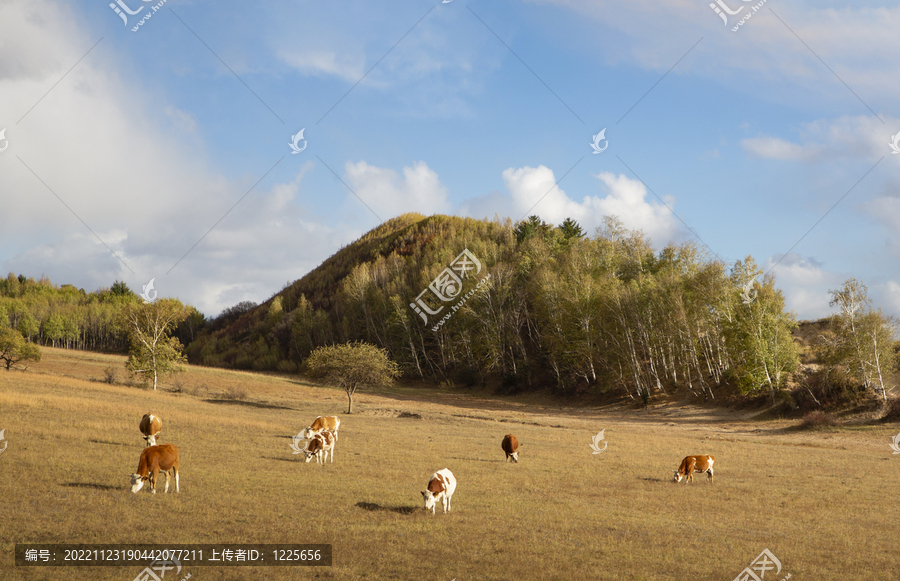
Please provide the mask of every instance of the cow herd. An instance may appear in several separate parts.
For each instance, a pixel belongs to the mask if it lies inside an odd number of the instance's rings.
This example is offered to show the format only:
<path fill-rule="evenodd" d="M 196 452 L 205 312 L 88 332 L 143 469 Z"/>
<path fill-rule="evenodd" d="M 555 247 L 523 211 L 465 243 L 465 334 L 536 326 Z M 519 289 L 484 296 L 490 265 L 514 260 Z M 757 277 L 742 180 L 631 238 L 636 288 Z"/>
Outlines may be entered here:
<path fill-rule="evenodd" d="M 134 494 L 142 488 L 145 481 L 149 481 L 150 491 L 155 494 L 158 472 L 163 471 L 166 475 L 166 494 L 169 488 L 170 470 L 174 472 L 176 492 L 179 492 L 178 448 L 172 444 L 158 445 L 157 441 L 162 427 L 162 420 L 149 412 L 142 417 L 139 428 L 147 444 L 140 456 L 137 472 L 131 474 L 131 489 Z M 341 420 L 336 416 L 319 416 L 309 427 L 301 431 L 302 437 L 307 441 L 303 451 L 307 464 L 315 457 L 318 463 L 324 464 L 330 455 L 332 464 Z M 458 482 L 449 469 L 443 468 L 432 475 L 425 490 L 421 493 L 424 500 L 424 508 L 434 514 L 437 502 L 441 502 L 443 514 L 451 510 L 451 500 Z M 678 470 L 674 471 L 673 482 L 677 483 L 686 478 L 687 483 L 693 482 L 693 473 L 706 473 L 709 482 L 713 481 L 714 455 L 692 455 L 684 458 Z M 501 448 L 506 456 L 506 462 L 519 463 L 519 441 L 515 435 L 506 433 L 501 442 Z"/>

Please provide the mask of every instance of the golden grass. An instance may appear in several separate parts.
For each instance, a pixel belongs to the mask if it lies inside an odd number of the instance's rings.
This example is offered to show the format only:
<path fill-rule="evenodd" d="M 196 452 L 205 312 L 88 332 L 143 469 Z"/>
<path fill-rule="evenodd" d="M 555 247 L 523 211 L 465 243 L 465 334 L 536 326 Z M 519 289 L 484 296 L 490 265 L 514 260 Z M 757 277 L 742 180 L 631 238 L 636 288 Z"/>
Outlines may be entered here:
<path fill-rule="evenodd" d="M 405 386 L 381 394 L 359 393 L 349 417 L 343 392 L 282 377 L 190 367 L 181 380 L 185 392 L 153 391 L 102 383 L 106 366 L 123 364 L 124 357 L 44 349 L 44 360 L 26 372 L 0 372 L 0 429 L 6 428 L 7 449 L 0 457 L 0 579 L 133 580 L 142 567 L 25 569 L 12 566 L 15 542 L 154 543 L 331 543 L 335 547 L 333 568 L 221 568 L 184 565 L 194 579 L 577 579 L 732 579 L 767 547 L 785 566 L 778 577 L 869 580 L 892 578 L 897 563 L 898 463 L 888 444 L 896 425 L 815 432 L 784 431 L 788 422 L 674 421 L 659 412 L 557 410 Z M 163 417 L 162 443 L 175 443 L 181 450 L 181 493 L 159 494 L 131 494 L 127 484 L 144 444 L 136 425 L 148 410 Z M 333 465 L 306 464 L 289 449 L 290 438 L 322 413 L 343 418 Z M 420 493 L 430 474 L 447 466 L 459 480 L 451 514 L 424 514 Z M 699 474 L 691 486 L 668 482 L 683 455 L 711 453 L 718 459 L 715 485 Z M 522 442 L 519 464 L 505 464 L 499 441 L 510 431 Z M 604 427 L 608 449 L 598 456 L 590 454 L 590 437 Z M 231 386 L 247 390 L 246 402 L 217 400 Z M 422 415 L 421 419 L 396 417 L 403 411 Z"/>

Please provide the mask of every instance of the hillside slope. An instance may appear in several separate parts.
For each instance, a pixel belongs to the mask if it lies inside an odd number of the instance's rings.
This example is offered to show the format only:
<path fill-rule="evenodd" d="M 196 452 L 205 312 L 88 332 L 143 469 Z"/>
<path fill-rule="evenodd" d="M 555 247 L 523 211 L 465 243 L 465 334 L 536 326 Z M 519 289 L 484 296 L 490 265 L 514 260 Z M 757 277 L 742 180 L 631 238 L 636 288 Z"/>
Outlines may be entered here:
<path fill-rule="evenodd" d="M 214 320 L 186 349 L 191 363 L 240 369 L 295 372 L 316 346 L 358 340 L 384 347 L 411 379 L 468 386 L 490 386 L 504 394 L 539 389 L 569 396 L 586 392 L 613 392 L 640 400 L 683 389 L 701 399 L 712 399 L 725 386 L 743 395 L 766 394 L 770 397 L 788 385 L 799 366 L 800 347 L 790 336 L 796 325 L 772 276 L 764 277 L 751 256 L 730 266 L 717 261 L 689 242 L 655 252 L 642 232 L 627 230 L 612 216 L 590 237 L 571 219 L 555 227 L 534 216 L 518 223 L 408 214 L 385 222 L 258 306 Z"/>

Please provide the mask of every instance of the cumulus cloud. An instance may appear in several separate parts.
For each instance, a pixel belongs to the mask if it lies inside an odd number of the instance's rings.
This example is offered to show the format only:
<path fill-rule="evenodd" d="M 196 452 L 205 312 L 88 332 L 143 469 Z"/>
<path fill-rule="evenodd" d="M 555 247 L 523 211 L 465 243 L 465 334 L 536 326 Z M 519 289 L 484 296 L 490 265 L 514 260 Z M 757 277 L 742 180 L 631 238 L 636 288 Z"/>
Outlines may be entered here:
<path fill-rule="evenodd" d="M 602 224 L 603 216 L 617 215 L 627 228 L 643 230 L 657 248 L 671 242 L 678 242 L 686 238 L 677 219 L 669 208 L 674 208 L 675 201 L 673 197 L 666 197 L 665 202 L 669 207 L 650 198 L 647 190 L 642 182 L 608 172 L 602 172 L 595 176 L 602 184 L 600 188 L 605 195 L 585 196 L 580 202 L 572 199 L 557 185 L 553 171 L 543 165 L 538 167 L 507 168 L 502 175 L 505 186 L 510 195 L 509 214 L 515 220 L 525 215 L 536 214 L 546 221 L 557 224 L 570 217 L 576 220 L 589 231 Z"/>
<path fill-rule="evenodd" d="M 833 312 L 828 304 L 830 300 L 829 290 L 838 288 L 846 278 L 846 276 L 826 270 L 823 265 L 812 257 L 804 257 L 797 253 L 771 255 L 761 266 L 766 273 L 771 270 L 776 278 L 776 287 L 782 290 L 785 298 L 786 308 L 796 313 L 800 319 L 813 320 L 828 316 Z"/>
<path fill-rule="evenodd" d="M 345 173 L 348 184 L 355 194 L 383 220 L 408 212 L 417 212 L 427 215 L 437 213 L 447 213 L 451 211 L 446 189 L 441 183 L 436 172 L 428 167 L 425 162 L 417 162 L 410 166 L 404 167 L 402 178 L 394 169 L 374 167 L 362 160 L 356 163 L 346 162 Z"/>
<path fill-rule="evenodd" d="M 208 153 L 196 135 L 197 123 L 192 115 L 176 107 L 164 88 L 124 80 L 115 51 L 101 43 L 67 75 L 72 65 L 96 43 L 65 4 L 44 0 L 22 0 L 0 4 L 0 53 L 7 57 L 0 62 L 0 119 L 18 120 L 7 125 L 8 148 L 0 158 L 0 269 L 37 277 L 44 273 L 56 284 L 70 283 L 91 291 L 121 280 L 136 290 L 153 278 L 161 296 L 177 296 L 210 316 L 241 300 L 261 301 L 319 263 L 362 231 L 339 216 L 323 227 L 302 204 L 303 176 L 315 168 L 311 161 L 275 185 L 252 188 L 262 174 L 227 177 L 207 163 Z M 224 219 L 225 215 L 249 190 L 250 194 Z"/>

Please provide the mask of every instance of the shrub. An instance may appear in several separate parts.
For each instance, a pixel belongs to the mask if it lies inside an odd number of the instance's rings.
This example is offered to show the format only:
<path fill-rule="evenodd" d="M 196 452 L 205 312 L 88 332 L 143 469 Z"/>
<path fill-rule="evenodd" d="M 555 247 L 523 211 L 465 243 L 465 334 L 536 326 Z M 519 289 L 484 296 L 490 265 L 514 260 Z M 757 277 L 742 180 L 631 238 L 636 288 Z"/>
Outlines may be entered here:
<path fill-rule="evenodd" d="M 104 381 L 108 384 L 116 384 L 118 381 L 118 374 L 119 370 L 114 367 L 107 367 L 104 371 L 105 376 Z"/>
<path fill-rule="evenodd" d="M 822 427 L 835 426 L 839 423 L 829 414 L 825 412 L 817 410 L 806 414 L 803 418 L 800 427 L 808 429 L 813 429 Z"/>
<path fill-rule="evenodd" d="M 227 388 L 223 393 L 221 398 L 225 399 L 242 401 L 247 398 L 248 394 L 246 390 L 240 387 L 233 387 L 235 386 Z"/>
<path fill-rule="evenodd" d="M 885 414 L 882 418 L 882 421 L 889 422 L 896 422 L 900 421 L 900 398 L 895 398 L 887 401 L 886 408 L 887 410 Z"/>

